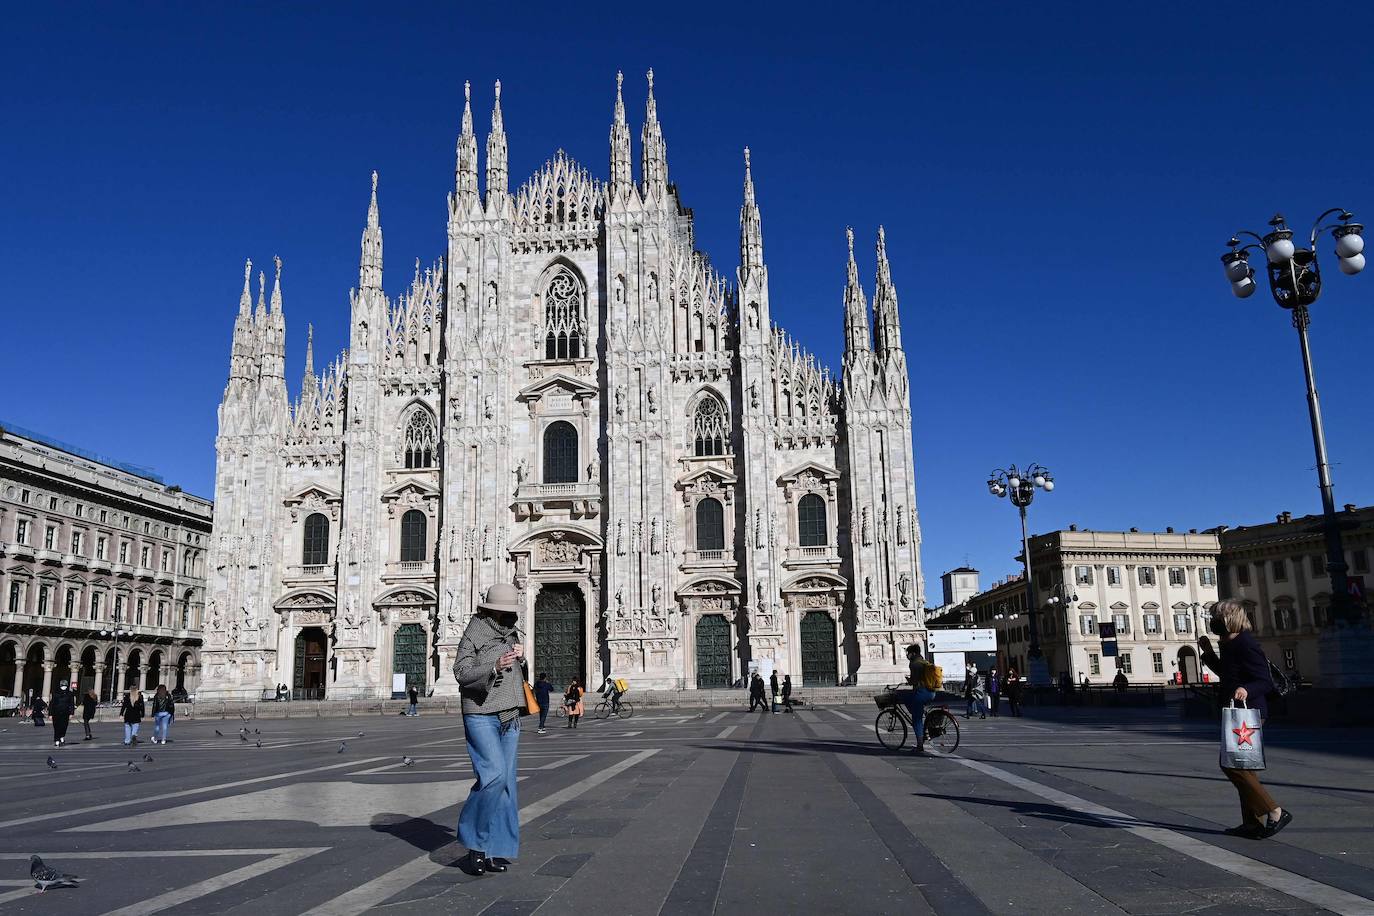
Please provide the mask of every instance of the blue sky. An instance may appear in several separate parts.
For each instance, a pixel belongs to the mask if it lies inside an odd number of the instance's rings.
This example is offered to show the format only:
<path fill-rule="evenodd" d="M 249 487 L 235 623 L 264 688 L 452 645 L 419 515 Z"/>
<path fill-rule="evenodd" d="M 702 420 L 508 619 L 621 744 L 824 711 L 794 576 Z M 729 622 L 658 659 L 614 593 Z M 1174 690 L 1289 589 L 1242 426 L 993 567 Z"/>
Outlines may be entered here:
<path fill-rule="evenodd" d="M 195 493 L 212 492 L 213 442 L 244 258 L 283 257 L 291 385 L 299 378 L 307 321 L 316 325 L 317 363 L 343 347 L 371 169 L 379 170 L 389 292 L 441 254 L 464 79 L 471 79 L 483 137 L 495 78 L 501 79 L 514 185 L 560 148 L 604 176 L 615 69 L 624 69 L 637 160 L 646 68 L 653 66 L 672 177 L 697 216 L 699 244 L 728 275 L 736 265 L 742 146 L 752 147 L 775 318 L 834 368 L 840 360 L 845 225 L 854 225 L 870 296 L 876 225 L 886 226 L 910 363 L 925 571 L 934 602 L 939 572 L 968 561 L 992 578 L 1013 570 L 1018 537 L 1012 508 L 986 494 L 986 471 L 1011 462 L 1048 464 L 1061 485 L 1033 506 L 1033 529 L 1235 525 L 1319 509 L 1294 330 L 1264 290 L 1245 302 L 1231 298 L 1217 258 L 1234 228 L 1260 228 L 1277 208 L 1303 228 L 1325 207 L 1346 206 L 1374 222 L 1374 122 L 1369 95 L 1374 8 L 1360 4 L 1252 5 L 999 4 L 681 5 L 653 19 L 645 6 L 448 4 L 263 4 L 15 5 L 0 40 L 0 164 L 7 179 L 1 210 L 0 418 L 157 470 Z M 1374 334 L 1374 274 L 1347 279 L 1335 270 L 1325 240 L 1326 288 L 1311 329 L 1339 502 L 1372 502 L 1369 343 Z"/>

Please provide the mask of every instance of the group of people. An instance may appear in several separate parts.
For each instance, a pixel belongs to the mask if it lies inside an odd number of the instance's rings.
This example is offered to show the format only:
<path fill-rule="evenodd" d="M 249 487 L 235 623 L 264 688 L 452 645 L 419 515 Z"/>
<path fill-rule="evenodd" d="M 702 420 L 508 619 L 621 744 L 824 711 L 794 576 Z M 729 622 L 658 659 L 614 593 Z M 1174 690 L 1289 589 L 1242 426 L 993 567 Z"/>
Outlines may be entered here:
<path fill-rule="evenodd" d="M 966 668 L 963 690 L 966 706 L 965 718 L 971 718 L 976 710 L 981 718 L 986 719 L 989 714 L 995 717 L 1000 716 L 1001 701 L 1005 697 L 1008 702 L 1010 715 L 1016 717 L 1021 716 L 1021 698 L 1022 682 L 1019 672 L 1013 667 L 1001 673 L 995 667 L 984 676 L 971 661 Z"/>
<path fill-rule="evenodd" d="M 94 740 L 90 722 L 95 718 L 100 701 L 95 689 L 90 689 L 79 695 L 77 684 L 61 680 L 49 699 L 31 692 L 25 707 L 35 727 L 45 727 L 45 718 L 50 718 L 54 747 L 64 747 L 71 719 L 80 707 L 85 741 Z M 148 710 L 143 694 L 137 686 L 131 686 L 121 698 L 120 713 L 124 728 L 124 745 L 129 746 L 137 742 L 142 721 Z M 175 701 L 165 685 L 158 685 L 151 703 L 154 722 L 152 740 L 154 744 L 165 744 L 170 741 L 169 734 L 175 715 Z"/>
<path fill-rule="evenodd" d="M 756 708 L 763 712 L 779 713 L 780 709 L 788 713 L 793 712 L 793 687 L 790 675 L 784 675 L 780 681 L 777 672 L 773 671 L 770 676 L 766 685 L 761 675 L 757 671 L 750 677 L 750 706 L 749 711 L 753 712 Z M 771 705 L 768 699 L 771 695 Z"/>

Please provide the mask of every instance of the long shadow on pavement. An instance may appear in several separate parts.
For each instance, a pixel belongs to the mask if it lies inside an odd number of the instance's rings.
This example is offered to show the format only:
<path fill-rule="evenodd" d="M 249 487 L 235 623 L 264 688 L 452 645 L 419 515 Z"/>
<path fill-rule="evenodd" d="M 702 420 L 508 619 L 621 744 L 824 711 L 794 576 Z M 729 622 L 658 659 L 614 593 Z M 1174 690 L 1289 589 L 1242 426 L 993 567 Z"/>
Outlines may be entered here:
<path fill-rule="evenodd" d="M 1195 825 L 1151 821 L 1128 816 L 1121 818 L 1105 816 L 1081 814 L 1059 806 L 1034 802 L 1008 801 L 959 795 L 950 795 L 931 792 L 915 792 L 913 796 L 947 801 L 959 804 L 973 804 L 1006 808 L 1014 814 L 1022 814 L 1044 819 L 1103 829 L 1116 829 L 1134 827 L 1154 827 L 1192 834 L 1225 835 L 1224 830 L 1199 827 Z"/>

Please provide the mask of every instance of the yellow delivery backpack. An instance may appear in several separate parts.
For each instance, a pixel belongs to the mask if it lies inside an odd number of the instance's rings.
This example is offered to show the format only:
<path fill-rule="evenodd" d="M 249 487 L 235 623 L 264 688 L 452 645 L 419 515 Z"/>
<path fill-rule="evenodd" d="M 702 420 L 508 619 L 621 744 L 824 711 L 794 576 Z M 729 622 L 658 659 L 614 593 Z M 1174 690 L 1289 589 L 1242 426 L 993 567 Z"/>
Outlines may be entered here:
<path fill-rule="evenodd" d="M 622 678 L 615 678 L 612 682 L 617 690 L 622 693 L 628 691 L 629 686 L 628 681 Z"/>
<path fill-rule="evenodd" d="M 942 667 L 934 664 L 927 663 L 923 668 L 922 672 L 921 685 L 932 691 L 938 691 L 943 685 L 943 671 Z"/>

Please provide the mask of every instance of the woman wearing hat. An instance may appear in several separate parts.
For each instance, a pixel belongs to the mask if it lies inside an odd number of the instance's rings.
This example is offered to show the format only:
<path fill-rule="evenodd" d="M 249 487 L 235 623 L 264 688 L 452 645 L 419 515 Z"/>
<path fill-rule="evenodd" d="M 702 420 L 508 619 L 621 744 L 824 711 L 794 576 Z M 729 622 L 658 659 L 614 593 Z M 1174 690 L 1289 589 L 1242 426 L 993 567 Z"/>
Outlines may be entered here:
<path fill-rule="evenodd" d="M 458 839 L 470 851 L 461 865 L 468 873 L 505 872 L 519 851 L 519 816 L 517 798 L 517 755 L 520 731 L 519 718 L 526 709 L 523 685 L 527 679 L 521 633 L 516 624 L 522 606 L 518 589 L 506 584 L 492 585 L 463 634 L 454 664 L 454 673 L 461 689 L 465 739 L 476 780 L 462 809 L 457 828 Z"/>

